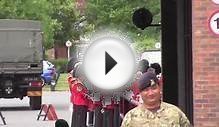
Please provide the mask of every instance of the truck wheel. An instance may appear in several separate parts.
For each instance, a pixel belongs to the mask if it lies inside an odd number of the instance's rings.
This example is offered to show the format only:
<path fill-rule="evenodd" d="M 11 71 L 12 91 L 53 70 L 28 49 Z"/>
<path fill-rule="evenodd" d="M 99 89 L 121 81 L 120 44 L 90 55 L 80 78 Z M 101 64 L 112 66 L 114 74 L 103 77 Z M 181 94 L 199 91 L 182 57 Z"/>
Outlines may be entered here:
<path fill-rule="evenodd" d="M 32 96 L 34 97 L 29 97 L 30 99 L 29 103 L 30 105 L 30 109 L 33 110 L 39 110 L 41 107 L 41 102 L 42 104 L 41 100 L 41 96 Z"/>

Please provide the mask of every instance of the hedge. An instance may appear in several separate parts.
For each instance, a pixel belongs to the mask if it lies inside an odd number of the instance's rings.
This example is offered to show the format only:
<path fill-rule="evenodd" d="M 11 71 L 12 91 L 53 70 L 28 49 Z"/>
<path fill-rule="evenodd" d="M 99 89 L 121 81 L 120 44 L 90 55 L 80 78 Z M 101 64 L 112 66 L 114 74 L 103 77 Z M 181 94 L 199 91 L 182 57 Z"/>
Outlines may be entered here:
<path fill-rule="evenodd" d="M 61 73 L 65 73 L 68 71 L 66 71 L 68 60 L 66 59 L 56 59 L 52 60 L 49 60 L 55 65 L 56 69 L 57 70 Z"/>

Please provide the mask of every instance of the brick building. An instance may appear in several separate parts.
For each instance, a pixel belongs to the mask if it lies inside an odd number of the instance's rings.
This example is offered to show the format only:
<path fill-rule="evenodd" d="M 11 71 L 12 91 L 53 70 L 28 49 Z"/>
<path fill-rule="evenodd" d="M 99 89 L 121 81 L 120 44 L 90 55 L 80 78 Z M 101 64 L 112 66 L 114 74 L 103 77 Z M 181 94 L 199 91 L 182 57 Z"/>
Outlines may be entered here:
<path fill-rule="evenodd" d="M 161 0 L 162 26 L 162 49 L 164 84 L 164 100 L 177 105 L 185 112 L 195 127 L 219 127 L 219 53 L 219 0 Z"/>
<path fill-rule="evenodd" d="M 203 0 L 205 1 L 197 0 L 193 0 L 192 5 L 192 32 L 193 38 L 192 36 L 193 44 L 193 83 L 194 91 L 193 89 L 194 101 L 194 123 L 198 126 L 219 127 L 219 73 L 218 75 L 219 69 L 219 36 L 214 33 L 209 26 L 210 22 L 210 17 L 217 11 L 219 11 L 219 0 L 217 5 L 213 0 Z M 213 22 L 211 23 L 217 24 L 217 22 Z M 219 28 L 216 28 L 218 32 Z M 216 16 L 215 19 L 216 21 Z"/>

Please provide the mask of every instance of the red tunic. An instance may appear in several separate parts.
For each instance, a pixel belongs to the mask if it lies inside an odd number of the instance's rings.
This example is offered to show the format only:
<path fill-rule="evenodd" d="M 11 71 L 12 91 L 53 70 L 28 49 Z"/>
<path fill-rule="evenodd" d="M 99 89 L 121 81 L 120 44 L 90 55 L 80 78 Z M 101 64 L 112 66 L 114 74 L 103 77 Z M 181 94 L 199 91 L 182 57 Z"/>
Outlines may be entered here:
<path fill-rule="evenodd" d="M 71 102 L 76 105 L 88 106 L 89 101 L 87 95 L 88 91 L 81 82 L 78 78 L 76 78 L 72 77 L 69 73 L 68 77 L 68 81 L 71 94 Z"/>

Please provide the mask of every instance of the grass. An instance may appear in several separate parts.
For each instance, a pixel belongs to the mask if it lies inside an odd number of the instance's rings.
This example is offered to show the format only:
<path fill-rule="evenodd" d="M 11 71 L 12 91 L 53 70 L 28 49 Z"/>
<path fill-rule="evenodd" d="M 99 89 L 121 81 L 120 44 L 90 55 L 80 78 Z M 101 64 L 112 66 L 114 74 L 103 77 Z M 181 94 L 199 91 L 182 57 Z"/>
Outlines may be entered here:
<path fill-rule="evenodd" d="M 67 73 L 61 73 L 55 88 L 56 91 L 68 91 L 69 89 L 69 87 L 67 81 Z M 51 86 L 48 85 L 44 86 L 43 91 L 50 91 L 50 87 Z"/>

